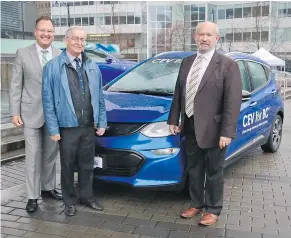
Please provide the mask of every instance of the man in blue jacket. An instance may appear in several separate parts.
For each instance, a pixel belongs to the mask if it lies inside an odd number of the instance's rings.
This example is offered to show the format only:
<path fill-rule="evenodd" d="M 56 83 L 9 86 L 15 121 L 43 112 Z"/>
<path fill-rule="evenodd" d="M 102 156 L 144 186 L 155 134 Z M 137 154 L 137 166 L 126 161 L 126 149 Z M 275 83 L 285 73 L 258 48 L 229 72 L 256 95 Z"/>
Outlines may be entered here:
<path fill-rule="evenodd" d="M 67 30 L 65 37 L 67 48 L 57 57 L 46 64 L 43 71 L 43 106 L 46 123 L 51 139 L 55 141 L 59 141 L 61 165 L 61 183 L 63 194 L 63 199 L 65 206 L 64 211 L 67 216 L 74 216 L 76 212 L 77 199 L 74 187 L 74 170 L 77 163 L 78 169 L 78 180 L 80 191 L 80 203 L 88 206 L 96 210 L 103 210 L 103 207 L 93 200 L 92 184 L 95 149 L 95 145 L 94 141 L 95 133 L 99 136 L 103 135 L 107 126 L 106 111 L 102 87 L 102 83 L 101 74 L 95 63 L 88 59 L 84 52 L 86 37 L 86 33 L 82 27 L 72 27 Z"/>

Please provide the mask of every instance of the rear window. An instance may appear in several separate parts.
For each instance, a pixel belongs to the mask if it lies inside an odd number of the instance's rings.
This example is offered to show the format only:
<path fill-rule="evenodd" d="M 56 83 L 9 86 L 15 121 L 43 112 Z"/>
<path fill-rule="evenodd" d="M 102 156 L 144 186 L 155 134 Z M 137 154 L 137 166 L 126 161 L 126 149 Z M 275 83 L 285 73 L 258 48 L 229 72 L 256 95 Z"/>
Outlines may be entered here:
<path fill-rule="evenodd" d="M 109 91 L 114 91 L 131 92 L 146 91 L 156 93 L 173 94 L 180 67 L 182 62 L 182 58 L 154 58 L 147 61 L 125 75 L 107 89 Z"/>

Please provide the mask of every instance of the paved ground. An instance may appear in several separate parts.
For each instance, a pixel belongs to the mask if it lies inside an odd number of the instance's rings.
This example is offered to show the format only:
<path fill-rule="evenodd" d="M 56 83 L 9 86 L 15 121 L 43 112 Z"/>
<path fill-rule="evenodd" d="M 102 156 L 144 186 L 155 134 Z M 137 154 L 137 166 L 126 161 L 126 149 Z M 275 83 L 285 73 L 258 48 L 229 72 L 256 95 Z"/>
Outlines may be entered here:
<path fill-rule="evenodd" d="M 10 238 L 15 237 L 46 238 L 74 237 L 79 238 L 103 238 L 107 237 L 120 238 L 138 238 L 161 237 L 177 238 L 192 237 L 198 238 L 231 237 L 238 238 L 242 237 L 253 238 L 290 237 L 291 231 L 291 119 L 291 101 L 287 101 L 284 129 L 284 136 L 280 150 L 275 154 L 265 154 L 258 148 L 227 169 L 225 177 L 225 186 L 224 209 L 217 224 L 213 227 L 202 228 L 197 226 L 199 217 L 188 220 L 180 219 L 178 215 L 181 209 L 188 207 L 188 197 L 180 194 L 161 192 L 148 192 L 137 190 L 132 190 L 115 186 L 106 186 L 96 189 L 96 195 L 105 208 L 104 212 L 94 212 L 83 206 L 79 206 L 77 216 L 70 218 L 63 215 L 63 203 L 50 200 L 42 200 L 39 211 L 33 214 L 28 214 L 24 209 L 26 204 L 24 183 L 23 161 L 6 164 L 1 167 L 2 171 L 1 229 L 2 237 Z"/>

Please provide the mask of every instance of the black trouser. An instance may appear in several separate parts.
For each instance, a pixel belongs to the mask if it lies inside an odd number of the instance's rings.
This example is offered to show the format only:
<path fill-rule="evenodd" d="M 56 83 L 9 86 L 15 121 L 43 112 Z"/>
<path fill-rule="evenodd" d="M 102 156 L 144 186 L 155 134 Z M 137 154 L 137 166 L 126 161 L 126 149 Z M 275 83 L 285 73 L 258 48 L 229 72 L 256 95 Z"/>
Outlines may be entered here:
<path fill-rule="evenodd" d="M 194 123 L 193 116 L 189 118 L 185 114 L 184 133 L 185 133 L 186 145 L 187 162 L 188 162 L 187 168 L 189 173 L 189 188 L 191 200 L 191 207 L 198 208 L 205 208 L 206 212 L 217 215 L 220 215 L 222 209 L 223 199 L 223 188 L 224 184 L 223 177 L 223 166 L 226 149 L 225 148 L 221 150 L 219 146 L 212 148 L 202 149 L 198 146 L 195 134 Z"/>
<path fill-rule="evenodd" d="M 93 169 L 95 150 L 95 144 L 94 142 L 95 132 L 94 128 L 90 127 L 77 127 L 73 128 L 61 128 L 60 132 L 61 140 L 59 141 L 60 149 L 61 173 L 61 184 L 64 204 L 70 206 L 77 204 L 77 199 L 75 190 L 74 185 L 74 173 L 76 164 L 78 168 L 78 181 L 80 193 L 80 198 L 81 202 L 87 203 L 92 201 L 93 195 L 92 189 L 93 175 Z"/>

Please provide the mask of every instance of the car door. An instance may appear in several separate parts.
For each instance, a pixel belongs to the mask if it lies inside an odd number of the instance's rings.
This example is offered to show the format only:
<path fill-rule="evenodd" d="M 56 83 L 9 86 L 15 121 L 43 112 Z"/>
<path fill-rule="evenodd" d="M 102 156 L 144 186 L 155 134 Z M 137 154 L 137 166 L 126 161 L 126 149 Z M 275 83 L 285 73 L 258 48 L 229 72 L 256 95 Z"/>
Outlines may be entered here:
<path fill-rule="evenodd" d="M 244 61 L 245 60 L 239 60 L 237 61 L 241 75 L 242 83 L 243 97 L 240 110 L 237 127 L 237 133 L 236 137 L 228 147 L 226 156 L 226 160 L 230 160 L 244 148 L 248 144 L 251 139 L 252 137 L 253 139 L 252 131 L 247 131 L 250 127 L 252 122 L 253 112 L 253 108 L 254 107 L 250 106 L 252 102 L 251 95 L 251 90 L 252 90 L 250 78 L 248 70 Z"/>
<path fill-rule="evenodd" d="M 252 61 L 247 61 L 247 65 L 249 70 L 251 80 L 252 88 L 252 93 L 251 106 L 255 115 L 255 119 L 252 128 L 253 133 L 255 137 L 261 136 L 267 132 L 272 123 L 274 116 L 274 112 L 272 104 L 274 101 L 274 95 L 277 91 L 276 86 L 269 80 L 269 76 L 266 71 L 265 67 L 261 63 Z"/>

